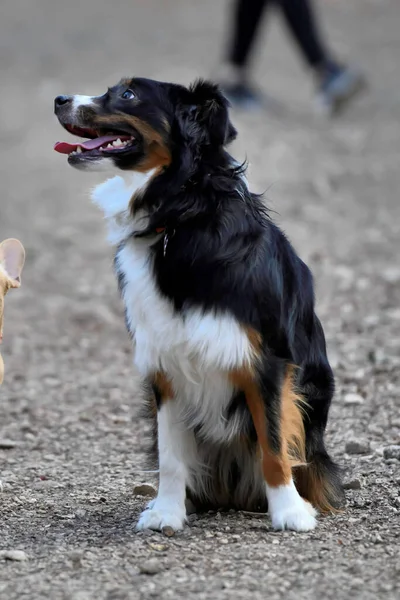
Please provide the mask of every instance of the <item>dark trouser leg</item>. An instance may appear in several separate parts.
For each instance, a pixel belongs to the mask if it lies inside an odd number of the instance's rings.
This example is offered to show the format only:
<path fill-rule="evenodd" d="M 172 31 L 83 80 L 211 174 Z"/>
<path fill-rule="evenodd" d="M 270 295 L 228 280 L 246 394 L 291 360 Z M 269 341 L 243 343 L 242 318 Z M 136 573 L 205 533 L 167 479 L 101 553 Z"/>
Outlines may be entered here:
<path fill-rule="evenodd" d="M 231 41 L 229 45 L 229 54 L 228 56 L 229 62 L 239 68 L 243 68 L 247 66 L 264 10 L 270 0 L 235 0 L 234 14 L 233 19 L 231 36 Z"/>
<path fill-rule="evenodd" d="M 288 27 L 293 37 L 297 43 L 306 61 L 310 67 L 317 69 L 326 67 L 329 63 L 333 62 L 321 38 L 321 33 L 319 29 L 315 14 L 310 0 L 275 0 L 282 10 Z"/>

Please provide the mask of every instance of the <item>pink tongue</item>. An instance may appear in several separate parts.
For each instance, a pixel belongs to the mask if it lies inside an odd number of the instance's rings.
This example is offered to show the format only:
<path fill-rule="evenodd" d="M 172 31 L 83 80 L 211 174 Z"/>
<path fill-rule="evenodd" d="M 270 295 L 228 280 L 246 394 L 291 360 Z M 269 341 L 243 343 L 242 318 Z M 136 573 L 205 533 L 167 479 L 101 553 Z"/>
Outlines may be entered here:
<path fill-rule="evenodd" d="M 118 136 L 108 135 L 88 140 L 82 143 L 57 142 L 54 147 L 54 150 L 60 153 L 65 154 L 69 154 L 74 151 L 79 147 L 85 150 L 91 150 L 96 149 L 104 145 L 119 139 L 123 141 L 129 139 L 129 136 Z"/>

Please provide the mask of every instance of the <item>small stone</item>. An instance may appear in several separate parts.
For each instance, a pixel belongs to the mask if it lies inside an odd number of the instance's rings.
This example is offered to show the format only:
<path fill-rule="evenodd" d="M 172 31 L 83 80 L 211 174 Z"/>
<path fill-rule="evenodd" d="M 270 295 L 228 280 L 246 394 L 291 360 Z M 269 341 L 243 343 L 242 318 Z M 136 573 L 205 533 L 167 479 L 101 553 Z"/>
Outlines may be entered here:
<path fill-rule="evenodd" d="M 345 448 L 345 452 L 352 455 L 361 454 L 368 454 L 370 451 L 370 447 L 369 443 L 356 440 L 352 440 L 348 442 L 347 441 Z"/>
<path fill-rule="evenodd" d="M 364 399 L 360 394 L 354 393 L 349 393 L 345 395 L 344 400 L 344 404 L 349 405 L 360 405 L 364 403 Z"/>
<path fill-rule="evenodd" d="M 391 459 L 393 459 L 400 460 L 400 445 L 393 445 L 386 447 L 383 451 L 383 455 L 386 460 Z"/>
<path fill-rule="evenodd" d="M 153 498 L 156 496 L 156 489 L 151 484 L 147 484 L 145 483 L 143 484 L 139 484 L 134 486 L 133 490 L 133 494 L 136 495 L 148 497 Z"/>
<path fill-rule="evenodd" d="M 14 561 L 20 562 L 28 560 L 28 556 L 27 555 L 24 551 L 20 550 L 4 550 L 0 551 L 0 559 Z"/>
<path fill-rule="evenodd" d="M 0 449 L 12 449 L 20 445 L 20 442 L 19 442 L 9 439 L 4 438 L 0 438 Z"/>
<path fill-rule="evenodd" d="M 69 559 L 71 560 L 73 568 L 78 568 L 82 567 L 82 554 L 78 551 L 71 551 L 69 554 Z"/>
<path fill-rule="evenodd" d="M 358 477 L 353 477 L 343 483 L 343 485 L 344 489 L 353 490 L 357 490 L 361 489 L 362 485 L 361 481 Z"/>
<path fill-rule="evenodd" d="M 175 535 L 175 531 L 172 527 L 168 526 L 166 526 L 162 528 L 162 533 L 167 537 L 171 537 Z"/>
<path fill-rule="evenodd" d="M 154 575 L 162 571 L 163 567 L 159 560 L 152 558 L 150 558 L 150 559 L 140 565 L 139 568 L 140 572 L 144 574 L 150 575 Z"/>
<path fill-rule="evenodd" d="M 154 550 L 158 552 L 164 552 L 168 550 L 169 549 L 169 545 L 168 544 L 150 543 L 149 542 L 149 547 L 153 550 Z"/>
<path fill-rule="evenodd" d="M 381 272 L 382 276 L 385 281 L 392 284 L 397 283 L 400 279 L 400 268 L 396 267 L 388 267 Z"/>

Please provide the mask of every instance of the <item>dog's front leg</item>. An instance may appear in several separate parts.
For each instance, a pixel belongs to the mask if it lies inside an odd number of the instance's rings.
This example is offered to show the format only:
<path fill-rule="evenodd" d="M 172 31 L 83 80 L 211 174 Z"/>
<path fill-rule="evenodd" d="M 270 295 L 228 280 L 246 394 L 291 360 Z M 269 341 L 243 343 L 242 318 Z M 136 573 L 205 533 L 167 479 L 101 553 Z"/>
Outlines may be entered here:
<path fill-rule="evenodd" d="M 163 398 L 159 407 L 157 419 L 158 427 L 159 480 L 158 496 L 151 501 L 141 515 L 137 525 L 138 530 L 148 529 L 161 530 L 167 526 L 176 531 L 182 529 L 186 519 L 186 510 L 185 505 L 186 489 L 190 460 L 193 455 L 195 444 L 193 433 L 187 429 L 181 419 L 175 398 Z"/>

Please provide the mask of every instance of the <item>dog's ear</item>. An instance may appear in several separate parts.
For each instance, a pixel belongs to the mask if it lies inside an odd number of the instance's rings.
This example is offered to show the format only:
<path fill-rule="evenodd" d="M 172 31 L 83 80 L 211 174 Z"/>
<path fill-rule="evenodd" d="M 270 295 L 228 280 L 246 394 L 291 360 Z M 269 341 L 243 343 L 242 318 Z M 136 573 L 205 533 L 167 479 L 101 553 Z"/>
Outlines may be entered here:
<path fill-rule="evenodd" d="M 229 118 L 229 103 L 222 93 L 217 85 L 203 80 L 199 80 L 192 84 L 189 89 L 191 105 L 191 115 L 202 129 L 205 134 L 206 143 L 222 146 L 227 144 L 235 139 L 237 133 Z"/>
<path fill-rule="evenodd" d="M 0 264 L 9 279 L 11 287 L 19 287 L 21 283 L 21 274 L 25 260 L 25 251 L 20 241 L 16 239 L 7 239 L 0 244 Z"/>

